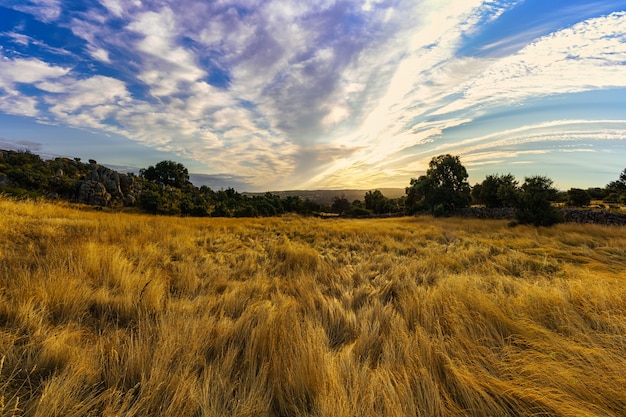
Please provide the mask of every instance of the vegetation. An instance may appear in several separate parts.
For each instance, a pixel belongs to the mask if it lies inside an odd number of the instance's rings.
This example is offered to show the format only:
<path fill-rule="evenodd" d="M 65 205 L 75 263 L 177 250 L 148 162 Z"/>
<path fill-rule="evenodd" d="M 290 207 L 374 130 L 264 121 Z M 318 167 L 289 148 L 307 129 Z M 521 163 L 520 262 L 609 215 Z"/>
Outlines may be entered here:
<path fill-rule="evenodd" d="M 173 161 L 161 161 L 154 166 L 150 166 L 147 168 L 140 170 L 140 176 L 150 181 L 179 188 L 185 188 L 191 186 L 191 182 L 189 180 L 189 174 L 187 169 L 181 163 L 177 163 Z"/>
<path fill-rule="evenodd" d="M 608 184 L 606 188 L 608 192 L 608 194 L 606 198 L 607 202 L 615 203 L 619 202 L 622 203 L 626 203 L 626 167 L 620 175 L 618 180 L 612 182 Z"/>
<path fill-rule="evenodd" d="M 40 156 L 28 151 L 0 151 L 0 189 L 6 193 L 16 196 L 36 197 L 54 193 L 69 200 L 76 191 L 74 180 L 86 177 L 89 172 L 89 165 L 81 163 L 80 159 L 58 158 L 48 161 L 43 161 Z M 65 178 L 58 174 L 62 172 Z"/>
<path fill-rule="evenodd" d="M 173 161 L 162 161 L 139 171 L 139 176 L 118 173 L 91 160 L 86 164 L 77 159 L 59 158 L 43 161 L 39 156 L 27 151 L 0 151 L 0 193 L 23 198 L 45 197 L 118 209 L 129 206 L 137 206 L 145 212 L 153 214 L 204 217 L 265 217 L 294 213 L 306 215 L 315 214 L 325 215 L 329 212 L 348 217 L 386 216 L 402 214 L 429 213 L 435 216 L 449 216 L 468 206 L 472 200 L 474 204 L 483 205 L 489 209 L 515 208 L 517 222 L 542 226 L 549 226 L 563 220 L 561 214 L 553 205 L 557 202 L 576 207 L 588 206 L 593 199 L 603 198 L 613 208 L 621 202 L 626 202 L 626 168 L 617 179 L 603 188 L 592 188 L 585 190 L 573 188 L 564 193 L 555 190 L 549 178 L 539 176 L 529 177 L 521 187 L 512 174 L 489 174 L 483 182 L 470 187 L 467 181 L 468 175 L 458 156 L 438 155 L 431 160 L 426 174 L 411 180 L 404 197 L 388 198 L 379 190 L 371 190 L 361 194 L 364 198 L 350 202 L 344 193 L 323 203 L 295 195 L 280 195 L 271 193 L 248 195 L 242 194 L 231 188 L 215 191 L 206 186 L 196 187 L 190 182 L 188 170 L 181 164 Z"/>
<path fill-rule="evenodd" d="M 410 185 L 407 189 L 407 202 L 412 212 L 425 209 L 437 216 L 450 215 L 456 209 L 469 206 L 471 189 L 467 180 L 468 174 L 465 168 L 460 162 L 459 157 L 447 154 L 434 157 L 429 164 L 429 168 L 425 174 L 416 179 L 411 179 Z"/>
<path fill-rule="evenodd" d="M 472 190 L 472 196 L 478 204 L 483 204 L 489 208 L 516 207 L 518 200 L 518 182 L 512 174 L 500 175 L 494 174 L 487 176 L 481 184 L 477 184 Z"/>
<path fill-rule="evenodd" d="M 568 206 L 577 207 L 583 207 L 588 206 L 591 202 L 591 198 L 590 194 L 586 191 L 581 189 L 573 188 L 569 190 L 568 189 L 566 202 Z"/>
<path fill-rule="evenodd" d="M 530 226 L 507 227 L 506 221 L 416 217 L 358 220 L 289 216 L 260 219 L 177 218 L 80 210 L 42 201 L 19 201 L 0 196 L 0 359 L 0 416 L 499 416 L 616 416 L 624 414 L 626 377 L 626 237 L 621 228 L 570 224 L 538 229 Z"/>
<path fill-rule="evenodd" d="M 549 178 L 542 176 L 526 177 L 524 184 L 521 186 L 518 194 L 516 208 L 516 219 L 523 224 L 532 224 L 536 226 L 549 226 L 562 221 L 562 217 L 557 209 L 551 204 L 556 198 L 558 191 L 552 186 L 553 182 Z"/>
<path fill-rule="evenodd" d="M 140 170 L 138 177 L 132 174 L 121 174 L 97 164 L 95 159 L 83 164 L 79 159 L 60 158 L 44 161 L 39 156 L 27 151 L 0 151 L 0 192 L 11 196 L 31 198 L 46 197 L 81 203 L 119 207 L 127 205 L 139 207 L 148 213 L 166 215 L 232 217 L 272 216 L 287 213 L 309 214 L 314 211 L 319 211 L 323 208 L 311 201 L 303 200 L 296 196 L 290 196 L 283 199 L 270 193 L 263 195 L 251 197 L 244 196 L 231 188 L 215 191 L 206 186 L 196 187 L 189 181 L 188 171 L 182 164 L 171 161 L 164 161 Z M 93 192 L 85 194 L 83 190 L 94 183 L 102 183 L 101 189 L 93 200 Z"/>

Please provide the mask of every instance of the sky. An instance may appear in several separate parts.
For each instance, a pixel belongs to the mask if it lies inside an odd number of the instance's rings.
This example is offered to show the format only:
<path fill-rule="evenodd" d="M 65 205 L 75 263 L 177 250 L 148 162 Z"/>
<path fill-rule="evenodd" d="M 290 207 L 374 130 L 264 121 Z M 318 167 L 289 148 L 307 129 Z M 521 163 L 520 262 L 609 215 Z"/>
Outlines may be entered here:
<path fill-rule="evenodd" d="M 441 154 L 458 155 L 469 174 L 470 184 L 482 182 L 486 175 L 512 173 L 519 180 L 532 175 L 546 175 L 561 189 L 603 186 L 617 179 L 626 165 L 626 1 L 552 0 L 128 0 L 0 0 L 0 149 L 28 149 L 47 158 L 62 156 L 90 159 L 121 171 L 135 171 L 168 159 L 186 165 L 195 184 L 246 191 L 404 187 L 427 170 L 430 159 Z"/>

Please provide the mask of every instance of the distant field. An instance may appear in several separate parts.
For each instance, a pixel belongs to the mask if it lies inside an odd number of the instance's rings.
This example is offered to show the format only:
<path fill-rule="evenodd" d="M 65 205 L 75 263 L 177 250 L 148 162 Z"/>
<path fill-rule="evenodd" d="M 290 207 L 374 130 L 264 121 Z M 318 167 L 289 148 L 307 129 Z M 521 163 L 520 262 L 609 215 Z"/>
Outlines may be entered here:
<path fill-rule="evenodd" d="M 332 204 L 335 197 L 344 197 L 350 202 L 357 200 L 363 201 L 365 195 L 369 190 L 347 189 L 343 190 L 303 190 L 281 191 L 271 192 L 283 198 L 290 196 L 298 196 L 303 199 L 308 199 L 317 203 L 327 205 Z M 395 199 L 406 195 L 405 188 L 380 188 L 378 189 L 386 198 Z M 265 193 L 243 193 L 247 195 L 261 195 Z"/>
<path fill-rule="evenodd" d="M 351 220 L 290 217 L 255 219 L 193 219 L 95 212 L 41 202 L 18 202 L 0 198 L 0 416 L 559 416 L 626 416 L 626 229 L 589 225 L 562 224 L 549 229 L 521 226 L 508 229 L 506 221 L 417 218 Z"/>

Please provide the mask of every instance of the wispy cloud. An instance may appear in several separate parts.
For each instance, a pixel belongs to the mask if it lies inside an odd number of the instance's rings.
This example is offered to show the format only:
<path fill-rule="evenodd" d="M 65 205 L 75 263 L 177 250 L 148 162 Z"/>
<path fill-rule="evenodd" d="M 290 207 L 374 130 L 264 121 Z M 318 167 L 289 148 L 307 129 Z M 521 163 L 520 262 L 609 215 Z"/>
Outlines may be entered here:
<path fill-rule="evenodd" d="M 20 11 L 34 15 L 40 20 L 44 22 L 51 22 L 59 18 L 62 10 L 61 7 L 61 0 L 25 0 L 21 1 L 14 1 L 13 8 Z"/>
<path fill-rule="evenodd" d="M 521 101 L 527 98 L 562 93 L 571 93 L 594 89 L 626 86 L 626 72 L 623 65 L 626 60 L 626 13 L 620 12 L 606 17 L 591 19 L 544 37 L 520 50 L 517 54 L 496 61 L 485 71 L 462 87 L 463 99 L 454 101 L 436 113 L 444 114 L 474 107 L 478 105 L 489 106 L 508 104 Z"/>
<path fill-rule="evenodd" d="M 0 100 L 0 111 L 10 114 L 23 115 L 34 117 L 40 115 L 37 106 L 39 102 L 36 98 L 23 94 L 20 89 L 23 85 L 30 84 L 34 84 L 63 76 L 69 72 L 68 68 L 55 67 L 37 59 L 9 59 L 0 57 L 0 93 L 2 93 L 2 100 Z"/>
<path fill-rule="evenodd" d="M 42 148 L 42 144 L 37 142 L 26 140 L 19 140 L 15 141 L 0 137 L 0 149 L 11 150 L 16 150 L 27 149 L 33 152 L 37 152 Z"/>

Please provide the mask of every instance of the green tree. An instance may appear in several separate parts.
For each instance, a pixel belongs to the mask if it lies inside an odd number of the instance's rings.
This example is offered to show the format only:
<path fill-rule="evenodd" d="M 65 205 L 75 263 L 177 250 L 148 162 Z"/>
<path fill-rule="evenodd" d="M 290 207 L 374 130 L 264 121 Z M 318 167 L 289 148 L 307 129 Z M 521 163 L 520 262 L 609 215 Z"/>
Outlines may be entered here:
<path fill-rule="evenodd" d="M 351 205 L 349 201 L 345 196 L 345 195 L 340 196 L 342 197 L 336 196 L 334 197 L 332 207 L 333 212 L 343 215 L 344 214 L 350 209 Z"/>
<path fill-rule="evenodd" d="M 605 201 L 610 202 L 622 202 L 626 203 L 626 168 L 620 174 L 619 179 L 608 184 L 606 188 L 608 196 L 606 197 Z"/>
<path fill-rule="evenodd" d="M 179 188 L 184 188 L 190 185 L 188 170 L 181 163 L 177 163 L 173 161 L 165 160 L 167 161 L 162 161 L 153 166 L 140 170 L 140 176 L 150 181 Z"/>
<path fill-rule="evenodd" d="M 504 207 L 514 207 L 518 183 L 512 174 L 496 175 L 488 175 L 482 183 L 478 195 L 478 200 L 487 207 L 491 208 Z"/>
<path fill-rule="evenodd" d="M 411 211 L 422 208 L 426 208 L 436 215 L 449 215 L 456 209 L 468 206 L 470 201 L 470 187 L 467 181 L 468 175 L 466 169 L 461 163 L 459 157 L 447 154 L 434 157 L 430 162 L 426 175 L 422 175 L 417 179 L 411 179 L 410 186 L 406 189 L 407 195 L 407 202 Z"/>
<path fill-rule="evenodd" d="M 591 187 L 586 190 L 589 194 L 593 201 L 594 200 L 601 200 L 607 197 L 608 193 L 607 189 L 605 188 L 595 187 Z"/>
<path fill-rule="evenodd" d="M 379 214 L 388 213 L 394 210 L 394 206 L 388 198 L 384 196 L 380 190 L 367 191 L 364 197 L 365 205 L 365 209 L 369 210 L 374 213 Z"/>
<path fill-rule="evenodd" d="M 519 223 L 524 224 L 532 224 L 536 226 L 550 226 L 556 223 L 563 221 L 561 213 L 551 204 L 557 197 L 558 190 L 553 187 L 553 181 L 547 177 L 541 176 L 534 176 L 530 177 L 526 177 L 524 183 L 520 188 L 517 200 L 516 209 L 516 218 Z"/>
<path fill-rule="evenodd" d="M 567 196 L 566 205 L 574 207 L 581 207 L 588 206 L 591 201 L 591 197 L 588 192 L 582 189 L 575 188 L 571 188 L 571 189 L 567 191 Z"/>
<path fill-rule="evenodd" d="M 283 200 L 283 205 L 285 212 L 297 212 L 301 211 L 303 206 L 303 202 L 300 196 L 288 196 Z"/>
<path fill-rule="evenodd" d="M 472 204 L 484 204 L 481 198 L 482 187 L 482 183 L 476 183 L 475 185 L 471 187 L 471 191 L 470 196 L 471 194 L 471 200 Z"/>

